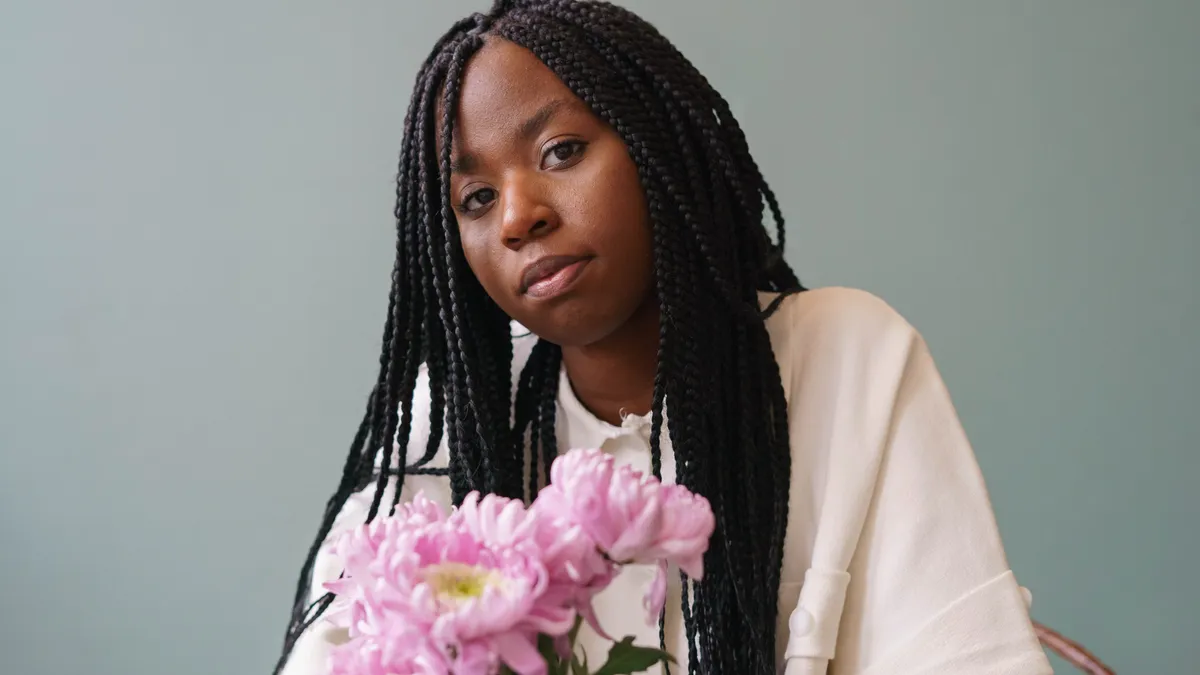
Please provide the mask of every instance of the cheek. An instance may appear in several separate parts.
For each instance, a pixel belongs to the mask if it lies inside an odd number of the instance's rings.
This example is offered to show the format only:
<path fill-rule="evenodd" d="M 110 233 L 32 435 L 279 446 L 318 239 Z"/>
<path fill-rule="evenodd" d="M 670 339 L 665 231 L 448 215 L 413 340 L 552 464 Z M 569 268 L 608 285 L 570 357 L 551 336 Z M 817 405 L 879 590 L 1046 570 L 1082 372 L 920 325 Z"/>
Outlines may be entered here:
<path fill-rule="evenodd" d="M 634 163 L 626 154 L 611 177 L 612 183 L 608 201 L 609 219 L 608 227 L 620 237 L 621 243 L 626 252 L 628 262 L 645 268 L 646 273 L 650 272 L 652 252 L 652 225 L 644 192 Z"/>
<path fill-rule="evenodd" d="M 467 264 L 473 273 L 487 292 L 492 295 L 499 275 L 498 264 L 494 252 L 488 244 L 485 237 L 473 228 L 465 230 L 460 227 L 460 241 Z"/>
<path fill-rule="evenodd" d="M 646 201 L 635 164 L 618 138 L 605 146 L 603 157 L 592 165 L 593 170 L 580 175 L 577 193 L 580 198 L 574 206 L 582 217 L 581 221 L 589 223 L 589 236 L 623 243 L 623 247 L 632 247 L 644 237 L 648 243 L 650 223 Z"/>

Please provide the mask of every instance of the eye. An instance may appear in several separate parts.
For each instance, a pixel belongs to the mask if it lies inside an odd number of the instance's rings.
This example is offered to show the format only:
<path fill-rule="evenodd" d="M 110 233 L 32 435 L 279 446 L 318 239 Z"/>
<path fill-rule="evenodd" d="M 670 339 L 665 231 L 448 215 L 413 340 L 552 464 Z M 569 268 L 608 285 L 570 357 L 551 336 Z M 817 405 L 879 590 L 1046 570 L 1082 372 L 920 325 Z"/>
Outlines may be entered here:
<path fill-rule="evenodd" d="M 587 144 L 578 140 L 562 140 L 549 147 L 543 155 L 541 169 L 559 169 L 566 168 L 574 164 L 582 155 Z"/>
<path fill-rule="evenodd" d="M 494 190 L 490 188 L 481 188 L 470 193 L 463 199 L 459 206 L 459 210 L 465 213 L 470 214 L 483 210 L 495 200 L 496 194 Z"/>

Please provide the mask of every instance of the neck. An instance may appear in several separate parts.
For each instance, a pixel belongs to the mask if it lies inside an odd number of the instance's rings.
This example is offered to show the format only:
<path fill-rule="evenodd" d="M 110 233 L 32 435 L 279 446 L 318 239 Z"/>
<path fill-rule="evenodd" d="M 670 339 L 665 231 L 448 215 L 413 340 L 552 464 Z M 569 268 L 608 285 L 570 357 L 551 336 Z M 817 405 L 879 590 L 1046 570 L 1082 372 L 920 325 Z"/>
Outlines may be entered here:
<path fill-rule="evenodd" d="M 659 347 L 659 319 L 657 302 L 651 297 L 622 327 L 599 342 L 580 347 L 567 347 L 562 350 L 563 363 L 575 394 L 582 404 L 599 418 L 611 424 L 620 424 L 622 413 L 640 415 L 648 414 L 653 404 L 653 390 Z"/>

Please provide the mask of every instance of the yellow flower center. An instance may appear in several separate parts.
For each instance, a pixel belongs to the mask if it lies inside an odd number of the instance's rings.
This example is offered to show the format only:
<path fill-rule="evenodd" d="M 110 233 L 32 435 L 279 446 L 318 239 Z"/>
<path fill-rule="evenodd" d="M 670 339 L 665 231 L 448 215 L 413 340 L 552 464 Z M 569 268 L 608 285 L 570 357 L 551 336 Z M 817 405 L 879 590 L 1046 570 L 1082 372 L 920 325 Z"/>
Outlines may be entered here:
<path fill-rule="evenodd" d="M 443 563 L 426 569 L 425 579 L 431 586 L 440 600 L 455 604 L 468 599 L 480 597 L 488 585 L 497 581 L 497 575 L 491 570 L 458 563 Z"/>

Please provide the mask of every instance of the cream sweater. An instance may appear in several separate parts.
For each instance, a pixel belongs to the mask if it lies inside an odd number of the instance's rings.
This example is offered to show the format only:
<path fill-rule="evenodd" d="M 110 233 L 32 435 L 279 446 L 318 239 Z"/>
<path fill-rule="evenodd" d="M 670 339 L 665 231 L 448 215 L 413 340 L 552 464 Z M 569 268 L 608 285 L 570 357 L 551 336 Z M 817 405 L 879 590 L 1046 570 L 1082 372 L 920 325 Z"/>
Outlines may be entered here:
<path fill-rule="evenodd" d="M 859 290 L 831 288 L 805 292 L 786 299 L 767 323 L 788 403 L 792 464 L 789 515 L 780 592 L 777 656 L 780 670 L 788 675 L 1037 675 L 1053 672 L 1033 632 L 1026 597 L 1008 566 L 982 476 L 939 373 L 922 338 L 912 326 L 880 299 Z M 564 374 L 560 379 L 558 421 L 560 449 L 595 446 L 644 471 L 649 469 L 649 418 L 630 416 L 618 427 L 595 418 L 577 401 Z M 613 636 L 635 635 L 639 644 L 658 645 L 658 628 L 645 625 L 640 596 L 653 571 L 632 566 L 596 602 L 600 622 Z M 326 659 L 333 634 L 319 621 L 299 642 L 283 675 L 327 675 Z M 671 575 L 666 618 L 669 650 L 686 666 L 687 648 L 679 612 L 679 576 Z M 428 434 L 428 383 L 423 374 L 418 386 L 410 455 L 420 457 Z M 408 498 L 418 491 L 448 504 L 449 487 L 444 477 L 407 477 L 403 494 Z M 339 517 L 338 529 L 362 522 L 371 499 L 368 491 L 354 496 Z M 340 573 L 337 561 L 322 553 L 315 572 L 313 598 L 323 593 L 319 585 Z M 534 343 L 533 337 L 514 337 L 514 370 L 518 372 Z M 596 636 L 586 631 L 579 638 L 594 663 L 608 650 Z M 664 434 L 663 475 L 669 482 L 674 473 L 674 458 Z M 433 466 L 444 466 L 448 455 L 444 444 Z"/>

